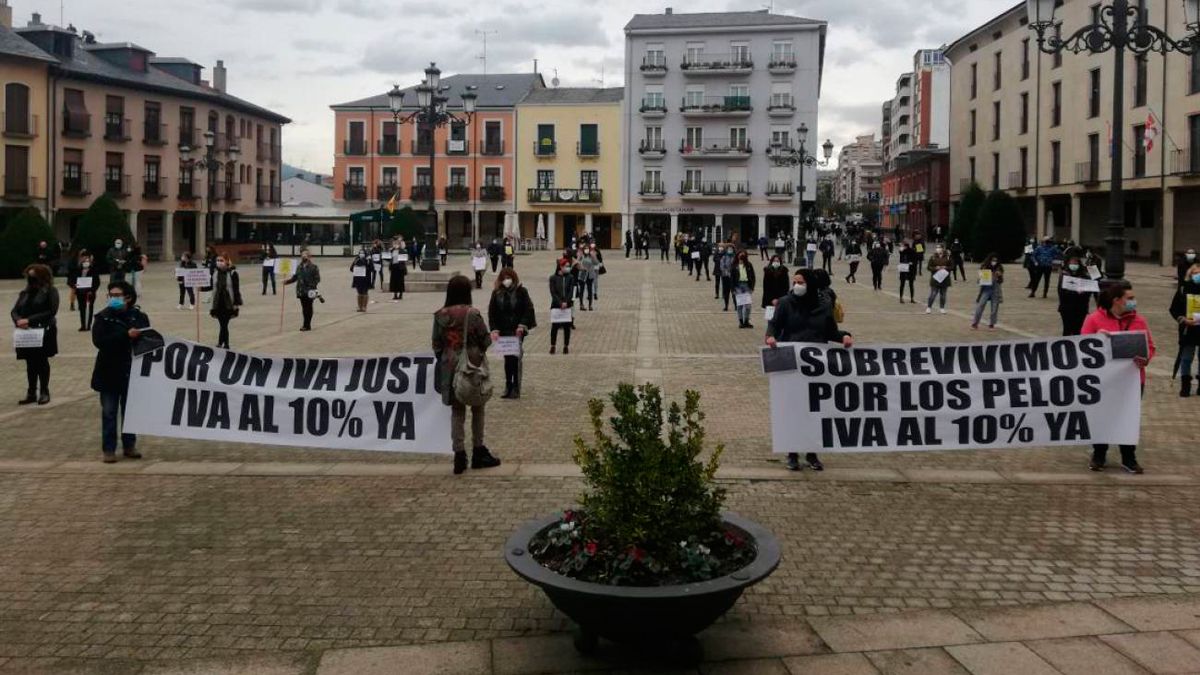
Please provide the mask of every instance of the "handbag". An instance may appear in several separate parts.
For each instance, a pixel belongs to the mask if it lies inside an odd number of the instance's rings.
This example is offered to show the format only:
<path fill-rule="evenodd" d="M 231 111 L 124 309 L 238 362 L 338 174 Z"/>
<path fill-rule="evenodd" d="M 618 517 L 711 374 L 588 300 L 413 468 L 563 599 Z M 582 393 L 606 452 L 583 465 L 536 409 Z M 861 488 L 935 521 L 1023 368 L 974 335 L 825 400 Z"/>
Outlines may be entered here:
<path fill-rule="evenodd" d="M 606 274 L 606 269 L 604 264 L 600 263 L 597 269 L 597 273 L 598 275 L 602 275 Z"/>
<path fill-rule="evenodd" d="M 456 366 L 453 381 L 454 398 L 464 405 L 472 407 L 482 406 L 492 397 L 493 387 L 485 354 L 481 354 L 481 359 L 478 365 L 472 364 L 466 345 L 466 335 L 469 326 L 464 325 L 464 345 L 460 353 L 458 362 Z M 470 323 L 473 314 L 468 313 L 466 324 Z"/>

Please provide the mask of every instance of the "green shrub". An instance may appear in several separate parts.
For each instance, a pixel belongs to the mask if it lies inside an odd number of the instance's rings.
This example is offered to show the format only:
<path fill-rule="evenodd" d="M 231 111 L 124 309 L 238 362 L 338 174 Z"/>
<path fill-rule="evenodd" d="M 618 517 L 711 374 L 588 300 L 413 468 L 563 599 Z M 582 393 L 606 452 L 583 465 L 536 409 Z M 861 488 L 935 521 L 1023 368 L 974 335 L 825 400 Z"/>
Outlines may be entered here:
<path fill-rule="evenodd" d="M 1020 210 L 1014 198 L 1002 191 L 994 191 L 988 195 L 979 213 L 976 228 L 973 251 L 975 260 L 981 260 L 990 253 L 996 253 L 1000 261 L 1009 262 L 1017 259 L 1023 255 L 1026 238 L 1025 228 Z"/>
<path fill-rule="evenodd" d="M 127 218 L 112 198 L 106 195 L 101 195 L 91 205 L 80 218 L 75 237 L 72 246 L 75 251 L 85 248 L 91 252 L 101 271 L 107 271 L 106 255 L 116 239 L 122 238 L 127 247 L 132 246 L 133 236 L 129 229 Z"/>
<path fill-rule="evenodd" d="M 974 242 L 978 232 L 977 226 L 979 214 L 986 199 L 985 193 L 976 183 L 972 183 L 964 193 L 952 221 L 950 235 L 950 240 L 958 239 L 967 253 L 972 254 L 976 249 Z"/>
<path fill-rule="evenodd" d="M 0 234 L 0 276 L 7 278 L 19 277 L 26 266 L 35 261 L 39 242 L 46 241 L 51 249 L 57 251 L 57 244 L 52 230 L 37 208 L 29 207 L 22 210 L 8 220 L 7 225 Z"/>

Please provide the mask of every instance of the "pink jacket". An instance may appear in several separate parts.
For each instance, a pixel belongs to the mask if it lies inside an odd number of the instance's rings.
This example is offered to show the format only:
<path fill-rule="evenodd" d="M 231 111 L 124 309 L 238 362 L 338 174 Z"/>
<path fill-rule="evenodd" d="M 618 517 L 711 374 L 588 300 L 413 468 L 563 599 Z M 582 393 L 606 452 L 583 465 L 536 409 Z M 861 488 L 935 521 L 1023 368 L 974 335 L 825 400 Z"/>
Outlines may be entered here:
<path fill-rule="evenodd" d="M 1109 310 L 1099 308 L 1094 312 L 1088 315 L 1082 327 L 1081 334 L 1096 334 L 1102 331 L 1113 332 L 1121 332 L 1138 331 L 1143 332 L 1147 335 L 1149 357 L 1147 362 L 1153 359 L 1156 353 L 1156 347 L 1146 320 L 1138 312 L 1127 313 L 1119 318 L 1111 314 Z M 1143 385 L 1146 379 L 1146 373 L 1143 367 L 1140 372 Z"/>

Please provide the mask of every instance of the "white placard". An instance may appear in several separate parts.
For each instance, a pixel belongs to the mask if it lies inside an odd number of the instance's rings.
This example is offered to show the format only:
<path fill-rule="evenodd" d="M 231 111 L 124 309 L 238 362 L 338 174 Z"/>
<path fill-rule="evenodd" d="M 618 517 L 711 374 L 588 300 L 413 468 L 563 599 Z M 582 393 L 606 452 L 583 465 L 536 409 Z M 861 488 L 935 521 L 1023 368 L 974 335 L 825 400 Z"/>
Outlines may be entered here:
<path fill-rule="evenodd" d="M 355 266 L 352 270 L 352 274 L 354 278 L 362 278 L 368 276 L 368 269 L 364 266 Z"/>
<path fill-rule="evenodd" d="M 41 328 L 15 328 L 13 336 L 14 349 L 29 349 L 42 348 L 44 341 L 45 329 Z"/>
<path fill-rule="evenodd" d="M 846 262 L 859 262 L 861 258 L 859 254 L 846 255 Z"/>
<path fill-rule="evenodd" d="M 1092 265 L 1087 267 L 1087 271 L 1090 279 L 1094 280 L 1098 280 L 1102 278 L 1102 274 L 1097 266 Z"/>
<path fill-rule="evenodd" d="M 1033 253 L 1034 249 L 1035 248 L 1031 245 L 1026 245 L 1024 248 L 1024 254 L 1028 255 Z"/>
<path fill-rule="evenodd" d="M 275 264 L 275 259 L 271 258 L 267 258 L 262 261 L 262 267 L 267 268 L 273 268 Z"/>
<path fill-rule="evenodd" d="M 566 309 L 554 308 L 550 310 L 551 324 L 572 323 L 572 309 L 570 308 Z"/>
<path fill-rule="evenodd" d="M 1077 277 L 1067 275 L 1063 275 L 1062 280 L 1062 286 L 1063 290 L 1081 293 L 1100 293 L 1099 283 L 1096 280 Z"/>
<path fill-rule="evenodd" d="M 183 269 L 183 281 L 185 288 L 202 288 L 210 286 L 212 282 L 210 272 L 206 269 Z"/>
<path fill-rule="evenodd" d="M 493 353 L 499 356 L 521 356 L 521 339 L 515 336 L 503 336 L 498 338 L 493 344 Z"/>
<path fill-rule="evenodd" d="M 993 272 L 990 270 L 980 270 L 979 275 L 979 285 L 989 287 L 993 285 Z"/>
<path fill-rule="evenodd" d="M 700 252 L 698 251 L 693 251 L 691 254 L 691 259 L 695 260 L 699 260 L 701 256 Z"/>
<path fill-rule="evenodd" d="M 392 259 L 392 255 L 391 251 L 385 251 L 382 255 L 382 259 L 387 261 L 391 261 Z"/>
<path fill-rule="evenodd" d="M 908 273 L 911 268 L 911 263 L 898 263 L 898 269 L 899 273 Z"/>
<path fill-rule="evenodd" d="M 445 249 L 439 249 L 438 251 L 439 255 L 443 256 L 447 255 L 447 250 Z"/>
<path fill-rule="evenodd" d="M 818 249 L 818 245 L 815 243 L 809 243 L 806 247 L 806 251 L 809 252 L 816 252 Z"/>
<path fill-rule="evenodd" d="M 76 279 L 75 286 L 77 290 L 85 290 L 92 289 L 93 285 L 93 278 L 89 276 L 81 276 Z"/>
<path fill-rule="evenodd" d="M 940 284 L 946 281 L 946 279 L 950 276 L 950 272 L 946 270 L 942 269 L 933 274 L 933 278 L 936 283 Z"/>
<path fill-rule="evenodd" d="M 737 293 L 735 296 L 735 302 L 738 307 L 750 305 L 753 303 L 753 293 Z"/>
<path fill-rule="evenodd" d="M 372 261 L 375 262 L 380 262 L 382 258 L 382 254 L 378 253 L 373 253 L 371 256 Z"/>
<path fill-rule="evenodd" d="M 174 276 L 178 279 L 184 277 L 186 272 L 188 268 L 176 267 L 174 270 Z"/>
<path fill-rule="evenodd" d="M 408 262 L 409 258 L 409 255 L 405 253 L 402 253 L 398 255 L 398 261 L 404 263 Z"/>
<path fill-rule="evenodd" d="M 371 357 L 329 358 L 256 355 L 225 350 L 167 337 L 165 347 L 134 358 L 130 370 L 129 405 L 125 420 L 125 431 L 158 436 L 230 442 L 396 452 L 450 453 L 450 409 L 433 386 L 435 359 L 432 353 L 398 354 Z"/>
<path fill-rule="evenodd" d="M 834 345 L 803 343 L 780 345 L 780 349 L 795 349 L 793 368 L 769 374 L 773 452 L 824 452 L 842 453 L 920 451 L 1111 444 L 1137 445 L 1139 439 L 1141 404 L 1139 370 L 1131 358 L 1114 358 L 1112 341 L 1101 334 L 969 344 L 914 344 L 855 346 L 851 351 Z"/>
<path fill-rule="evenodd" d="M 764 311 L 764 319 L 769 322 L 773 320 L 775 314 L 776 306 L 767 306 Z"/>
<path fill-rule="evenodd" d="M 487 259 L 484 257 L 472 257 L 471 265 L 474 271 L 485 271 L 487 264 Z"/>
<path fill-rule="evenodd" d="M 514 254 L 514 248 L 511 246 L 508 246 L 504 247 L 504 255 L 509 256 L 515 255 Z"/>

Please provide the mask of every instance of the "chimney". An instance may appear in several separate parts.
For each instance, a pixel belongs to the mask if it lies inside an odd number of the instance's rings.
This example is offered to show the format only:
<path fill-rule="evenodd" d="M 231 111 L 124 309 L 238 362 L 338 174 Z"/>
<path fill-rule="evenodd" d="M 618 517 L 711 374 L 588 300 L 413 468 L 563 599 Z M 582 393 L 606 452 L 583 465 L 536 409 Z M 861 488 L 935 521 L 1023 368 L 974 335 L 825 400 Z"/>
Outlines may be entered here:
<path fill-rule="evenodd" d="M 665 14 L 668 15 L 673 15 L 673 8 L 668 6 L 665 10 Z"/>
<path fill-rule="evenodd" d="M 6 0 L 0 0 L 0 26 L 11 29 L 13 25 L 12 20 L 12 9 Z"/>
<path fill-rule="evenodd" d="M 41 14 L 37 12 L 33 12 L 31 15 L 31 18 L 28 25 L 32 27 L 37 26 L 42 26 Z"/>
<path fill-rule="evenodd" d="M 218 60 L 212 74 L 213 88 L 222 93 L 226 93 L 227 73 L 223 60 Z"/>

